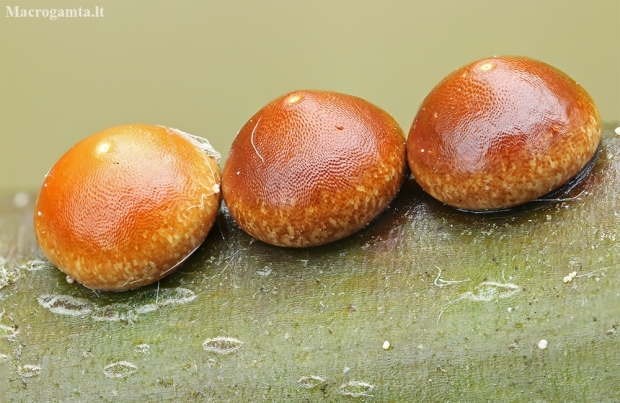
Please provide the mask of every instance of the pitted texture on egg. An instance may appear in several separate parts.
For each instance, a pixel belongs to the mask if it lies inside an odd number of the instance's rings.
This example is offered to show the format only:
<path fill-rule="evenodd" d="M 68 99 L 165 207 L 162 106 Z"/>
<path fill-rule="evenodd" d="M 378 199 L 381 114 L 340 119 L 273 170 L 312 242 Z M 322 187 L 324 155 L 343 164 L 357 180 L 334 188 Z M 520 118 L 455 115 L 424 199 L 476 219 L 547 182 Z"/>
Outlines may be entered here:
<path fill-rule="evenodd" d="M 270 103 L 254 115 L 239 132 L 232 145 L 223 173 L 223 196 L 232 216 L 241 228 L 257 239 L 278 246 L 301 247 L 320 245 L 340 239 L 361 229 L 381 213 L 395 197 L 405 178 L 406 164 L 404 135 L 397 123 L 387 112 L 357 97 L 324 91 L 298 91 L 284 96 Z"/>
<path fill-rule="evenodd" d="M 457 70 L 440 82 L 425 99 L 410 129 L 407 146 L 409 165 L 416 180 L 425 191 L 446 204 L 468 210 L 492 210 L 512 207 L 538 198 L 556 189 L 577 175 L 594 156 L 601 138 L 601 124 L 597 107 L 584 89 L 561 71 L 547 64 L 531 59 L 519 57 L 495 57 L 475 62 Z"/>
<path fill-rule="evenodd" d="M 213 189 L 220 184 L 220 172 L 216 162 L 182 132 L 160 126 L 138 125 L 127 125 L 110 128 L 85 139 L 64 154 L 46 176 L 35 209 L 35 230 L 41 249 L 51 262 L 68 275 L 88 288 L 106 290 L 133 289 L 159 280 L 174 269 L 203 242 L 214 222 L 220 203 L 220 194 Z"/>

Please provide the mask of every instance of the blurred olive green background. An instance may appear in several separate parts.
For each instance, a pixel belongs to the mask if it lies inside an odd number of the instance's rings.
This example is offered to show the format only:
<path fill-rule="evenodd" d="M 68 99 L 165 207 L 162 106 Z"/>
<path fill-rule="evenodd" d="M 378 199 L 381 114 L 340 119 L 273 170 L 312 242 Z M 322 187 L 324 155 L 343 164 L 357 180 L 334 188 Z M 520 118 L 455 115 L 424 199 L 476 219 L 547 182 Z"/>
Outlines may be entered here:
<path fill-rule="evenodd" d="M 64 152 L 81 139 L 111 126 L 129 123 L 147 123 L 171 126 L 209 139 L 224 157 L 236 133 L 249 118 L 267 102 L 289 91 L 308 88 L 333 90 L 360 96 L 392 113 L 406 133 L 424 96 L 448 73 L 465 64 L 486 56 L 511 54 L 531 56 L 558 67 L 583 85 L 598 104 L 604 121 L 620 119 L 620 1 L 329 1 L 12 1 L 0 0 L 0 189 L 31 189 L 39 187 L 46 172 Z M 7 18 L 7 6 L 29 8 L 104 8 L 104 18 Z"/>

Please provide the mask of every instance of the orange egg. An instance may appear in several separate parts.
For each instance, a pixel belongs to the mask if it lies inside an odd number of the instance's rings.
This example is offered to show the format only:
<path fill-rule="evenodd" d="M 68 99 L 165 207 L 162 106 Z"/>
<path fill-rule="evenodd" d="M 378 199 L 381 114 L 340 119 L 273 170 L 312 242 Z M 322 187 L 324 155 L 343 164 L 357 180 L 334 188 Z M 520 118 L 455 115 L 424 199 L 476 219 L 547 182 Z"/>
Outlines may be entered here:
<path fill-rule="evenodd" d="M 220 205 L 220 172 L 217 163 L 219 156 L 206 141 L 171 128 L 139 124 L 113 127 L 82 140 L 61 157 L 46 176 L 36 203 L 34 219 L 35 232 L 40 246 L 45 256 L 62 271 L 88 288 L 100 290 L 120 290 L 133 289 L 157 281 L 172 272 L 203 242 L 214 222 Z"/>
<path fill-rule="evenodd" d="M 360 98 L 333 92 L 321 91 L 298 91 L 283 96 L 268 104 L 254 115 L 239 132 L 232 145 L 222 176 L 222 194 L 231 214 L 240 227 L 255 238 L 274 245 L 292 247 L 305 247 L 325 244 L 345 237 L 363 228 L 386 208 L 396 195 L 406 177 L 405 137 L 398 124 L 388 113 Z"/>
<path fill-rule="evenodd" d="M 446 204 L 466 210 L 496 210 L 516 206 L 538 198 L 555 190 L 578 174 L 594 156 L 601 140 L 601 124 L 598 109 L 588 94 L 579 84 L 557 69 L 545 63 L 524 57 L 494 57 L 477 61 L 455 71 L 438 84 L 425 99 L 411 127 L 407 143 L 408 162 L 415 179 L 426 192 Z"/>

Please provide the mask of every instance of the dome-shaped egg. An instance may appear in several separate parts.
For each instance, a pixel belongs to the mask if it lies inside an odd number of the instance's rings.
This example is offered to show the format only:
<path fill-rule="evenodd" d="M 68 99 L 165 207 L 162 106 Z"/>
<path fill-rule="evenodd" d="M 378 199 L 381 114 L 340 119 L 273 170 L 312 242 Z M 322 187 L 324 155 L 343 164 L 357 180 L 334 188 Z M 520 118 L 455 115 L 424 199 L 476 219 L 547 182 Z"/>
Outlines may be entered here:
<path fill-rule="evenodd" d="M 516 206 L 538 198 L 555 190 L 578 174 L 595 155 L 601 136 L 601 125 L 598 109 L 586 91 L 572 79 L 554 67 L 539 61 L 522 57 L 494 57 L 477 61 L 455 71 L 438 84 L 425 99 L 412 125 L 407 142 L 408 162 L 415 179 L 426 192 L 446 204 L 466 210 L 496 210 Z"/>
<path fill-rule="evenodd" d="M 328 91 L 297 91 L 278 98 L 257 112 L 242 128 L 233 142 L 222 176 L 222 189 L 224 200 L 232 216 L 241 228 L 257 239 L 277 246 L 300 247 L 320 245 L 343 238 L 363 228 L 386 208 L 396 195 L 404 180 L 406 171 L 405 138 L 398 124 L 387 112 L 360 98 Z"/>
<path fill-rule="evenodd" d="M 147 125 L 124 125 L 110 128 L 82 140 L 61 157 L 46 176 L 36 203 L 34 221 L 35 232 L 40 246 L 45 256 L 62 271 L 88 288 L 102 290 L 118 290 L 133 289 L 156 281 L 169 274 L 203 242 L 214 222 L 220 205 L 220 172 L 216 161 L 219 156 L 206 141 L 174 129 Z"/>

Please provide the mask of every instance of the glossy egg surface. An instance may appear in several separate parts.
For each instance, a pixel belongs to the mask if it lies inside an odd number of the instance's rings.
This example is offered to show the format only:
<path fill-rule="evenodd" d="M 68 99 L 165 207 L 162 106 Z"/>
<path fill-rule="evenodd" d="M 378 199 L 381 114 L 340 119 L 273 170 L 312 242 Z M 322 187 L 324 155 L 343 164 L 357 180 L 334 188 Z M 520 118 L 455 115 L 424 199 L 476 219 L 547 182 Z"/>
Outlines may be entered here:
<path fill-rule="evenodd" d="M 364 227 L 384 210 L 396 195 L 404 180 L 406 171 L 405 140 L 402 130 L 396 122 L 387 112 L 360 98 L 328 91 L 297 91 L 278 98 L 256 113 L 242 128 L 233 142 L 223 173 L 223 196 L 232 216 L 242 229 L 257 239 L 277 246 L 300 247 L 320 245 L 340 239 L 353 233 Z"/>
<path fill-rule="evenodd" d="M 408 161 L 413 175 L 422 188 L 437 199 L 449 205 L 466 210 L 498 210 L 522 204 L 540 197 L 556 189 L 579 173 L 595 154 L 601 138 L 601 125 L 598 110 L 588 93 L 576 82 L 556 68 L 539 61 L 522 57 L 495 57 L 477 61 L 455 71 L 438 84 L 425 99 L 410 129 L 407 145 Z"/>
<path fill-rule="evenodd" d="M 142 125 L 125 125 L 110 128 L 82 140 L 61 157 L 46 176 L 36 203 L 34 220 L 35 232 L 42 251 L 50 261 L 69 276 L 91 289 L 108 290 L 132 289 L 157 281 L 172 271 L 203 242 L 214 222 L 220 203 L 220 174 L 214 153 L 208 152 L 196 138 L 180 131 L 160 126 Z"/>

